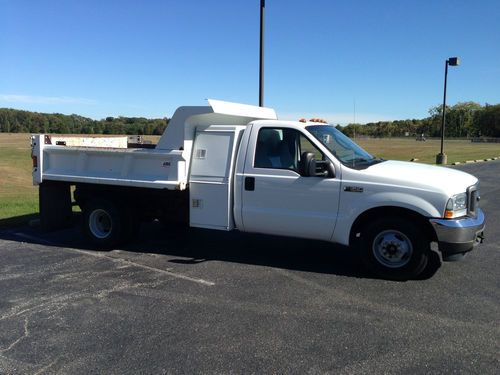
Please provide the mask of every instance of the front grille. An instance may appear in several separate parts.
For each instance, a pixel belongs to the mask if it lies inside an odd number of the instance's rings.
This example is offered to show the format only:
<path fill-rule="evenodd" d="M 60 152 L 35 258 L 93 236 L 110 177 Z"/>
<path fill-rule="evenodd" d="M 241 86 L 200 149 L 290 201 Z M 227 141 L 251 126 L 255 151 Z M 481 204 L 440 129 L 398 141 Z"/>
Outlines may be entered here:
<path fill-rule="evenodd" d="M 467 212 L 468 216 L 476 217 L 477 210 L 479 203 L 479 195 L 478 184 L 471 186 L 467 189 L 467 194 L 468 202 L 467 206 L 468 208 Z"/>

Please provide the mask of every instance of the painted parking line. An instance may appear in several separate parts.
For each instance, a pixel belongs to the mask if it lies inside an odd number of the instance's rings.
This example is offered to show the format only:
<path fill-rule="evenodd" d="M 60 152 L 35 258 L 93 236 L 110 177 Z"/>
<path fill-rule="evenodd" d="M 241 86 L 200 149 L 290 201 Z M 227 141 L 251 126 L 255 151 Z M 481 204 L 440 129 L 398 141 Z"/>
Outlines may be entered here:
<path fill-rule="evenodd" d="M 112 262 L 135 266 L 141 268 L 160 273 L 176 278 L 185 280 L 197 283 L 202 285 L 209 286 L 213 286 L 216 284 L 214 282 L 181 274 L 135 262 L 130 260 L 111 256 L 107 255 L 107 253 L 61 247 L 61 249 L 68 251 L 75 252 L 99 258 L 105 258 L 112 261 Z M 56 243 L 23 233 L 17 232 L 12 234 L 16 236 L 22 238 L 41 244 L 51 246 L 60 246 L 56 244 Z"/>

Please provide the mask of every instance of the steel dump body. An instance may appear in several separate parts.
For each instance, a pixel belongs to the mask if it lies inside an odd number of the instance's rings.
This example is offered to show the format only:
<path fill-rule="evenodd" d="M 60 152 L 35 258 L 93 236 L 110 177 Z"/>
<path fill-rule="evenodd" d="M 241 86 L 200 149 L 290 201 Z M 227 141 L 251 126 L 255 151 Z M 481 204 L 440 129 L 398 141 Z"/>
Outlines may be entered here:
<path fill-rule="evenodd" d="M 106 147 L 113 143 L 107 138 L 93 138 L 93 142 L 86 142 L 96 147 L 66 146 L 65 138 L 60 136 L 53 143 L 50 137 L 43 134 L 32 136 L 32 155 L 36 161 L 33 170 L 33 181 L 35 185 L 48 181 L 63 181 L 73 183 L 82 183 L 127 186 L 174 190 L 183 190 L 187 187 L 192 147 L 196 131 L 214 124 L 223 125 L 246 125 L 255 119 L 277 119 L 273 110 L 212 100 L 209 100 L 209 106 L 191 107 L 181 107 L 176 111 L 155 149 L 129 149 L 121 147 Z"/>
<path fill-rule="evenodd" d="M 186 181 L 185 172 L 185 161 L 182 157 L 182 151 L 175 150 L 161 151 L 154 149 L 132 149 L 89 147 L 71 147 L 44 144 L 34 147 L 33 155 L 37 157 L 38 166 L 34 172 L 34 180 L 36 184 L 46 180 L 57 181 L 64 181 L 74 183 L 86 183 L 131 186 L 165 189 L 183 189 Z M 44 137 L 38 135 L 32 140 L 37 146 Z"/>

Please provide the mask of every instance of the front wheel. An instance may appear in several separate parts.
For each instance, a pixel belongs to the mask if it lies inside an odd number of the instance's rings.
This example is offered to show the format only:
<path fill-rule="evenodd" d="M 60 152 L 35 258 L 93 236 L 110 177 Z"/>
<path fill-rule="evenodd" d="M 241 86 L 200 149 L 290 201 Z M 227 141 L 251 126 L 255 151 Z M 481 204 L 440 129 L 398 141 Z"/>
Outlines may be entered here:
<path fill-rule="evenodd" d="M 425 268 L 428 262 L 430 242 L 424 232 L 418 228 L 417 224 L 403 218 L 388 218 L 386 219 L 380 219 L 374 222 L 367 224 L 362 232 L 358 244 L 359 250 L 363 263 L 372 271 L 379 276 L 390 279 L 403 280 L 414 278 L 420 274 Z"/>

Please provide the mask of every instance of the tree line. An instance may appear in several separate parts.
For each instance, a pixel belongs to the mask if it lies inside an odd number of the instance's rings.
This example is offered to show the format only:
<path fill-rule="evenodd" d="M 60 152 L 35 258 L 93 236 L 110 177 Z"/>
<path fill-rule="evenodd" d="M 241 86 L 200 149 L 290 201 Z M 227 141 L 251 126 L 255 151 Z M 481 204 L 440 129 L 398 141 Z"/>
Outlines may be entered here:
<path fill-rule="evenodd" d="M 168 124 L 170 118 L 150 119 L 139 117 L 109 117 L 99 120 L 95 120 L 77 115 L 49 114 L 12 109 L 0 108 L 0 132 L 6 132 L 74 134 L 96 134 L 161 135 Z M 487 104 L 483 106 L 474 102 L 463 102 L 455 105 L 446 107 L 446 137 L 500 137 L 500 104 L 492 105 Z M 431 108 L 429 112 L 429 117 L 422 119 L 383 121 L 364 125 L 358 124 L 350 124 L 344 127 L 339 127 L 346 135 L 351 136 L 389 137 L 412 136 L 423 134 L 427 137 L 439 137 L 441 128 L 442 104 Z"/>
<path fill-rule="evenodd" d="M 483 106 L 474 102 L 462 102 L 452 106 L 446 106 L 446 114 L 445 137 L 500 137 L 500 104 L 492 105 L 487 104 Z M 384 121 L 362 125 L 358 124 L 350 124 L 344 127 L 338 128 L 349 136 L 358 135 L 374 137 L 394 137 L 422 135 L 423 134 L 427 137 L 439 137 L 441 132 L 442 110 L 443 106 L 439 105 L 431 108 L 429 111 L 429 117 L 422 119 Z"/>
<path fill-rule="evenodd" d="M 98 134 L 161 135 L 165 129 L 169 120 L 168 118 L 156 119 L 150 119 L 139 117 L 106 117 L 105 119 L 95 120 L 74 114 L 70 115 L 41 113 L 5 108 L 0 108 L 0 132 L 21 133 L 46 133 L 69 134 Z"/>

